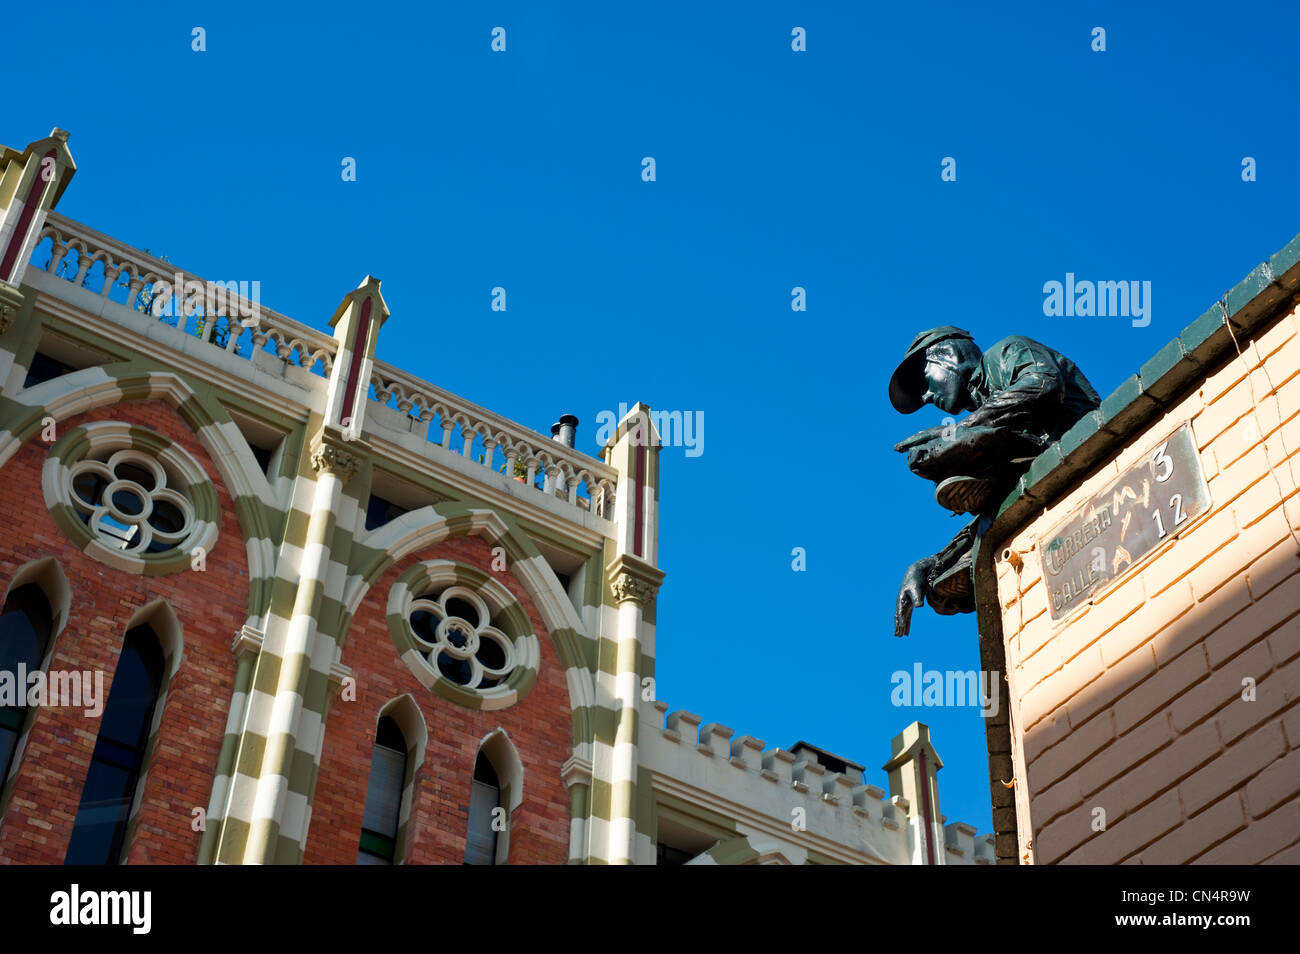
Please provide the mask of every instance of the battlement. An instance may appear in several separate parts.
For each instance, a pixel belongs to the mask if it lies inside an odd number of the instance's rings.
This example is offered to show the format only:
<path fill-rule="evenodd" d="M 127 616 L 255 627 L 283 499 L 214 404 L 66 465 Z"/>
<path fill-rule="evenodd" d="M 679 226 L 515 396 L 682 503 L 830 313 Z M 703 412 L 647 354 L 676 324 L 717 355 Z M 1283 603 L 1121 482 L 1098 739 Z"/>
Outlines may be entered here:
<path fill-rule="evenodd" d="M 667 702 L 646 703 L 642 716 L 645 729 L 640 740 L 642 764 L 653 772 L 656 792 L 665 792 L 734 819 L 741 834 L 757 832 L 834 862 L 911 864 L 919 858 L 924 827 L 921 809 L 903 793 L 892 772 L 889 796 L 884 790 L 863 780 L 861 768 L 848 762 L 845 771 L 832 771 L 820 762 L 827 754 L 803 742 L 791 749 L 769 746 L 762 740 L 717 722 L 704 723 L 700 716 L 687 710 L 670 710 Z M 976 829 L 962 822 L 945 824 L 941 815 L 936 820 L 935 846 L 945 864 L 994 864 L 992 835 L 977 836 Z"/>

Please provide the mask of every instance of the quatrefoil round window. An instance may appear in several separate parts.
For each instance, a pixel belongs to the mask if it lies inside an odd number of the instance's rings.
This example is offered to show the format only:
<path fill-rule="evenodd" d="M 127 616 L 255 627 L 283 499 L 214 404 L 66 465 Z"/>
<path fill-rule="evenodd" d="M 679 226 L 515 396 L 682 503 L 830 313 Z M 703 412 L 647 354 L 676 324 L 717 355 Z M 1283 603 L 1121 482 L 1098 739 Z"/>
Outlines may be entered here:
<path fill-rule="evenodd" d="M 43 482 L 47 505 L 59 526 L 89 554 L 131 572 L 157 574 L 188 568 L 196 550 L 209 551 L 216 540 L 219 513 L 215 491 L 200 465 L 186 452 L 166 438 L 143 428 L 112 422 L 99 422 L 72 429 L 60 438 L 50 450 Z"/>
<path fill-rule="evenodd" d="M 133 450 L 123 449 L 105 455 L 107 460 L 87 459 L 71 467 L 71 501 L 74 508 L 96 535 L 127 553 L 160 553 L 174 548 L 192 534 L 196 521 L 193 506 L 183 492 L 169 485 L 167 472 L 157 460 Z"/>
<path fill-rule="evenodd" d="M 402 657 L 422 684 L 454 702 L 476 709 L 497 709 L 513 704 L 529 691 L 536 680 L 540 656 L 538 640 L 526 614 L 513 595 L 500 581 L 474 568 L 442 559 L 417 564 L 399 577 L 390 593 L 388 612 L 391 633 Z"/>
<path fill-rule="evenodd" d="M 490 615 L 486 604 L 476 593 L 462 586 L 451 586 L 436 595 L 431 593 L 411 602 L 409 617 L 416 641 L 426 658 L 443 676 L 470 689 L 489 689 L 505 680 L 516 664 L 513 642 L 500 630 L 489 623 Z"/>

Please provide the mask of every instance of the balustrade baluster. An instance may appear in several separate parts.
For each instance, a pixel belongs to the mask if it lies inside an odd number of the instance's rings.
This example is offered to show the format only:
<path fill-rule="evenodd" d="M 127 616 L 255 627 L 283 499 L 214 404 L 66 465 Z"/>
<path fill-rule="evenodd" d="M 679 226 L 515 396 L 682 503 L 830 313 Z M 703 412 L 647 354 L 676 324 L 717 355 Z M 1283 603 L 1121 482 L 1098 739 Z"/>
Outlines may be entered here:
<path fill-rule="evenodd" d="M 79 250 L 79 254 L 78 269 L 74 284 L 79 287 L 83 286 L 87 273 L 93 265 L 93 260 L 84 248 Z"/>
<path fill-rule="evenodd" d="M 107 299 L 116 283 L 122 272 L 122 268 L 114 268 L 110 267 L 107 259 L 105 259 L 105 282 L 99 294 L 103 298 Z"/>

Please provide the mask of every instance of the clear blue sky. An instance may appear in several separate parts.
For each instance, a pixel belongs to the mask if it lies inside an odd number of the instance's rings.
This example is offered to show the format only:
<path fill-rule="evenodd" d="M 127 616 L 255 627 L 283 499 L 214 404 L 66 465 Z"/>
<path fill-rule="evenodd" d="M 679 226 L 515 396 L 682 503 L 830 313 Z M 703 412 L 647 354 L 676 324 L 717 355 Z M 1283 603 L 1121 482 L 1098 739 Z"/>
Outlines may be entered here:
<path fill-rule="evenodd" d="M 561 412 L 579 415 L 579 448 L 594 453 L 595 415 L 624 402 L 705 413 L 704 455 L 662 451 L 659 697 L 777 745 L 803 738 L 868 766 L 868 780 L 883 787 L 889 739 L 915 718 L 929 723 L 942 760 L 941 807 L 946 817 L 991 829 L 983 724 L 976 710 L 893 708 L 889 675 L 900 668 L 978 669 L 975 619 L 917 611 L 909 638 L 892 637 L 892 607 L 904 567 L 943 545 L 958 527 L 890 446 L 943 416 L 933 408 L 903 418 L 887 404 L 886 379 L 913 334 L 939 323 L 967 326 L 985 348 L 1010 332 L 1037 338 L 1074 358 L 1103 396 L 1300 228 L 1294 65 L 1300 15 L 1292 4 L 997 4 L 709 4 L 497 3 L 468 5 L 315 3 L 296 12 L 237 2 L 109 4 L 16 5 L 4 45 L 11 90 L 0 140 L 19 147 L 62 125 L 80 168 L 59 211 L 213 280 L 261 280 L 264 304 L 323 330 L 339 299 L 369 272 L 382 279 L 391 311 L 378 356 L 545 433 Z M 1043 316 L 1043 284 L 1069 272 L 1082 279 L 1152 281 L 1152 322 Z M 807 288 L 807 313 L 790 311 L 792 286 Z M 507 288 L 507 312 L 488 309 L 495 285 Z M 807 572 L 791 571 L 791 548 L 807 548 Z M 641 181 L 641 157 L 656 158 L 657 182 Z M 507 52 L 489 50 L 494 26 L 507 29 Z M 957 159 L 957 181 L 940 181 L 942 157 Z M 342 157 L 357 159 L 357 182 L 341 181 Z M 807 52 L 791 52 L 794 26 L 807 29 Z M 1241 181 L 1244 156 L 1257 159 L 1257 182 Z M 1106 53 L 1090 50 L 1094 26 L 1106 28 Z M 206 29 L 206 53 L 190 50 L 194 26 Z"/>

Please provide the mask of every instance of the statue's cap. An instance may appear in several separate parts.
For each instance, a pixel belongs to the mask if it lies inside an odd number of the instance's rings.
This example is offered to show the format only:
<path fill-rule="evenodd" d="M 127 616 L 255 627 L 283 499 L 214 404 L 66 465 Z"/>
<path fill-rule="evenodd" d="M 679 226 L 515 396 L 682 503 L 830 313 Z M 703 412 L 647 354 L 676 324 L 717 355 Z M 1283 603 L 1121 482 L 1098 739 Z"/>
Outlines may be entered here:
<path fill-rule="evenodd" d="M 923 403 L 922 398 L 925 392 L 925 384 L 922 372 L 925 352 L 933 344 L 951 338 L 973 339 L 969 332 L 953 326 L 941 326 L 920 333 L 914 338 L 905 355 L 891 377 L 889 384 L 889 399 L 899 413 L 910 414 L 919 409 Z"/>

